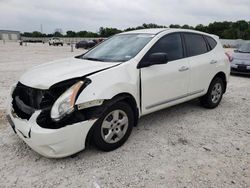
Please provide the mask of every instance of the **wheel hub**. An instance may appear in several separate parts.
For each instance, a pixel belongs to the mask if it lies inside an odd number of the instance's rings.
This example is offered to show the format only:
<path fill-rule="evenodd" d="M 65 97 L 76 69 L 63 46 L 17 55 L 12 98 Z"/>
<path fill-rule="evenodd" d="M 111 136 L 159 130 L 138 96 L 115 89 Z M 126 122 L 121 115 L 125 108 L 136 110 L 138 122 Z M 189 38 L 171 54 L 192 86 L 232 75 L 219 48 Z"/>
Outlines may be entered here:
<path fill-rule="evenodd" d="M 128 117 L 126 113 L 124 111 L 120 110 L 115 110 L 111 112 L 104 118 L 104 119 L 102 123 L 101 130 L 101 135 L 104 141 L 108 143 L 115 143 L 121 140 L 124 136 L 125 135 L 128 128 Z"/>
<path fill-rule="evenodd" d="M 220 83 L 216 83 L 213 88 L 211 94 L 212 101 L 213 103 L 217 103 L 220 99 L 222 94 L 222 87 Z"/>

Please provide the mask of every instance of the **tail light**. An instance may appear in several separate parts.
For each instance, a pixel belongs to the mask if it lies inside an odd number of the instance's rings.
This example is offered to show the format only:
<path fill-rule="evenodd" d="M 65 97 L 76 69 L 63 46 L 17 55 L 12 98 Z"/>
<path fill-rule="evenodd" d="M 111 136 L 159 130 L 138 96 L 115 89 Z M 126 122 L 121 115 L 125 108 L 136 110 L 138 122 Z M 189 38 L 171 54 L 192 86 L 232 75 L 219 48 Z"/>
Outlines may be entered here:
<path fill-rule="evenodd" d="M 232 62 L 233 61 L 233 57 L 227 52 L 225 54 L 228 58 L 229 62 Z"/>

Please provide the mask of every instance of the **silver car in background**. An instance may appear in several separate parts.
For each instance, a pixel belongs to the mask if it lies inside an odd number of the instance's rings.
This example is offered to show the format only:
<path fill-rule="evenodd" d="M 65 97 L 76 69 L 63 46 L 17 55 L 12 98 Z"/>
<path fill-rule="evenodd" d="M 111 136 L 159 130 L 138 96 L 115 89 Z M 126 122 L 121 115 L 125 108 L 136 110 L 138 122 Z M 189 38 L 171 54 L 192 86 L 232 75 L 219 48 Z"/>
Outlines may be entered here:
<path fill-rule="evenodd" d="M 246 42 L 238 49 L 234 51 L 234 52 L 230 58 L 231 64 L 231 73 L 249 74 L 250 76 L 250 42 Z"/>

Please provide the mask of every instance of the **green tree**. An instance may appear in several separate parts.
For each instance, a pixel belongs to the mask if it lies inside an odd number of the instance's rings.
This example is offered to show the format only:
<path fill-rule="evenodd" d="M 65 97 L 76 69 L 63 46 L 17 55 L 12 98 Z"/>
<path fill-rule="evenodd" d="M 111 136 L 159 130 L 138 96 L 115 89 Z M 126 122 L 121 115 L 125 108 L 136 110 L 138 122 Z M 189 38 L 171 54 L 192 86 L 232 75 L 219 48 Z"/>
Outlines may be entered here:
<path fill-rule="evenodd" d="M 154 24 L 155 23 L 151 23 L 147 24 L 145 23 L 141 25 L 143 26 L 142 27 L 146 29 L 147 28 L 166 28 L 166 26 Z"/>
<path fill-rule="evenodd" d="M 168 27 L 171 28 L 181 28 L 181 26 L 177 24 L 172 24 Z"/>
<path fill-rule="evenodd" d="M 60 32 L 56 31 L 54 34 L 54 37 L 63 37 L 63 36 Z"/>
<path fill-rule="evenodd" d="M 248 29 L 244 31 L 243 38 L 243 39 L 250 40 L 250 26 Z"/>
<path fill-rule="evenodd" d="M 66 37 L 76 37 L 76 32 L 70 30 L 66 32 Z"/>
<path fill-rule="evenodd" d="M 106 28 L 100 27 L 99 32 L 100 36 L 103 37 L 109 37 L 115 34 L 122 32 L 123 31 L 116 29 L 118 28 Z"/>
<path fill-rule="evenodd" d="M 88 32 L 86 31 L 80 31 L 76 33 L 76 36 L 79 37 L 85 37 Z"/>
<path fill-rule="evenodd" d="M 248 22 L 247 22 L 243 20 L 239 20 L 239 21 L 234 22 L 232 25 L 233 28 L 238 29 L 241 31 L 244 31 L 248 29 L 249 27 L 249 26 Z"/>
<path fill-rule="evenodd" d="M 35 37 L 43 37 L 43 34 L 41 32 L 35 31 L 31 33 L 33 34 L 30 36 Z"/>
<path fill-rule="evenodd" d="M 25 33 L 21 34 L 21 36 L 28 37 L 32 37 L 32 33 L 28 32 L 23 32 Z"/>
<path fill-rule="evenodd" d="M 190 26 L 186 24 L 184 25 L 180 28 L 186 29 L 190 29 Z"/>
<path fill-rule="evenodd" d="M 203 24 L 198 24 L 195 28 L 195 30 L 202 31 L 202 32 L 206 32 L 207 30 L 207 26 L 201 25 Z"/>
<path fill-rule="evenodd" d="M 98 37 L 100 36 L 96 33 L 92 32 L 87 32 L 85 36 L 85 37 L 94 38 Z"/>
<path fill-rule="evenodd" d="M 221 38 L 228 39 L 240 39 L 250 40 L 250 21 L 240 20 L 239 21 L 233 22 L 226 21 L 220 22 L 213 22 L 206 26 L 206 25 L 199 24 L 194 27 L 185 24 L 181 26 L 177 24 L 172 24 L 168 27 L 172 28 L 176 28 L 193 29 L 217 35 Z M 154 24 L 155 23 L 143 23 L 142 25 L 135 27 L 130 27 L 124 30 L 123 31 L 116 28 L 102 27 L 101 26 L 98 33 L 97 33 L 86 31 L 81 31 L 77 32 L 73 31 L 67 31 L 65 36 L 68 37 L 109 37 L 115 34 L 125 31 L 129 31 L 138 29 L 159 28 L 166 28 L 166 26 Z M 43 37 L 45 36 L 50 37 L 55 36 L 60 37 L 64 36 L 61 33 L 57 32 L 53 34 L 42 34 L 41 32 L 35 31 L 33 32 L 25 32 L 20 35 L 27 37 Z"/>
<path fill-rule="evenodd" d="M 221 38 L 226 39 L 237 39 L 237 29 L 233 28 L 228 29 L 224 30 L 221 36 Z"/>

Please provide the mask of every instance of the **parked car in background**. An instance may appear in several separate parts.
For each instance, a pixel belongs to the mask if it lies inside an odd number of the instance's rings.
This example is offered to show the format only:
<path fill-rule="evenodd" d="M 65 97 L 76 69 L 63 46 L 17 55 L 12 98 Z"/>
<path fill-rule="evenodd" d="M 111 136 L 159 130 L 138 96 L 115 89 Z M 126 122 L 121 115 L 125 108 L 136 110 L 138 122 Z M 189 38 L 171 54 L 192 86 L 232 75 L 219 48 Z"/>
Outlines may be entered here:
<path fill-rule="evenodd" d="M 31 69 L 21 76 L 18 83 L 12 88 L 7 112 L 9 121 L 15 133 L 32 148 L 39 153 L 47 157 L 62 157 L 71 155 L 84 149 L 87 143 L 94 143 L 97 148 L 106 151 L 114 150 L 124 144 L 140 117 L 153 112 L 194 99 L 199 98 L 202 106 L 212 109 L 218 106 L 226 90 L 230 71 L 229 61 L 217 36 L 192 30 L 168 29 L 151 29 L 131 31 L 118 34 L 106 40 L 83 55 L 51 62 Z"/>
<path fill-rule="evenodd" d="M 76 49 L 81 48 L 88 49 L 94 47 L 97 43 L 95 41 L 91 40 L 92 41 L 83 40 L 75 44 L 75 47 Z"/>
<path fill-rule="evenodd" d="M 20 40 L 20 45 L 22 45 L 24 43 L 45 43 L 44 40 L 33 38 L 32 39 L 28 39 Z"/>
<path fill-rule="evenodd" d="M 103 38 L 100 38 L 92 40 L 97 44 L 98 44 L 104 41 L 104 39 Z"/>
<path fill-rule="evenodd" d="M 250 74 L 250 42 L 245 42 L 247 43 L 242 44 L 240 48 L 236 50 L 235 49 L 233 53 L 230 57 L 231 65 L 231 73 L 249 74 Z"/>
<path fill-rule="evenodd" d="M 63 46 L 63 42 L 60 38 L 54 37 L 50 39 L 49 40 L 49 45 L 58 46 L 60 45 Z"/>

